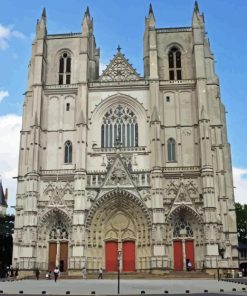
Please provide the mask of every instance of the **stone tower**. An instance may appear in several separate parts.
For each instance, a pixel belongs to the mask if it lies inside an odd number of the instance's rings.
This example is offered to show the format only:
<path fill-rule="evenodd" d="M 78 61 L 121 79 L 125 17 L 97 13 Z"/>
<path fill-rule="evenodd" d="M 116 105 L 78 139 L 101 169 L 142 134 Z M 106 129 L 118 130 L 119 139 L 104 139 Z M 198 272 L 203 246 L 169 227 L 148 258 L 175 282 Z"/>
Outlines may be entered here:
<path fill-rule="evenodd" d="M 100 52 L 96 45 L 92 20 L 88 7 L 84 15 L 80 33 L 49 35 L 46 28 L 46 14 L 45 9 L 37 25 L 29 69 L 28 88 L 25 94 L 20 149 L 13 260 L 13 264 L 21 270 L 31 270 L 37 267 L 44 270 L 51 269 L 58 265 L 61 271 L 78 272 L 85 265 L 89 271 L 102 267 L 107 271 L 116 271 L 118 259 L 123 271 L 185 270 L 187 261 L 191 261 L 193 268 L 200 269 L 204 266 L 208 270 L 220 267 L 237 268 L 238 264 L 236 224 L 230 152 L 226 131 L 225 110 L 220 98 L 219 80 L 214 70 L 214 59 L 205 31 L 204 18 L 195 2 L 191 27 L 156 28 L 154 14 L 151 4 L 148 16 L 145 20 L 144 44 L 144 77 L 140 76 L 126 58 L 119 47 L 106 69 L 99 76 L 99 62 Z"/>

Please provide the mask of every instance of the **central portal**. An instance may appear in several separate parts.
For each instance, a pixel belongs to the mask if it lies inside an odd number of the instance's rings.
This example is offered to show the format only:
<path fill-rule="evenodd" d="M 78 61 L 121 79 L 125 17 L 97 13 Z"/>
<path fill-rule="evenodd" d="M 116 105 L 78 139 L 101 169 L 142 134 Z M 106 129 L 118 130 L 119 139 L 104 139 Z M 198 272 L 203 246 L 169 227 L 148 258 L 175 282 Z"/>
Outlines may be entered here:
<path fill-rule="evenodd" d="M 85 255 L 87 259 L 87 268 L 93 270 L 102 268 L 109 272 L 117 272 L 119 263 L 119 269 L 124 272 L 135 272 L 136 270 L 149 268 L 149 259 L 151 255 L 150 241 L 151 225 L 148 212 L 139 198 L 128 192 L 123 190 L 117 190 L 116 192 L 112 191 L 102 196 L 88 214 L 86 222 L 86 233 L 87 247 L 85 250 Z"/>
<path fill-rule="evenodd" d="M 120 269 L 125 272 L 133 272 L 136 270 L 135 265 L 135 242 L 133 241 L 124 241 L 123 243 L 119 243 L 116 241 L 107 241 L 105 245 L 105 250 L 106 272 L 117 272 L 118 270 L 118 257 L 119 251 L 121 252 L 121 256 L 119 258 L 120 262 Z"/>

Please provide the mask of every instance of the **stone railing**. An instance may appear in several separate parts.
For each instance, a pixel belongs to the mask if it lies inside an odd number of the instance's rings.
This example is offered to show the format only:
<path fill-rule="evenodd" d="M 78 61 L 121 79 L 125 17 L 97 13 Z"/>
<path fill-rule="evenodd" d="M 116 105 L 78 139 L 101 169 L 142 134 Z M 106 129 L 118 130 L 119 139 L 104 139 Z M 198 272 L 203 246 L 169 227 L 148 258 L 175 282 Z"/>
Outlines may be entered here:
<path fill-rule="evenodd" d="M 103 147 L 92 148 L 93 152 L 96 153 L 116 153 L 117 150 L 121 152 L 146 152 L 146 147 L 144 146 L 141 146 L 137 147 L 125 147 L 117 148 L 113 147 L 109 148 L 101 148 Z"/>
<path fill-rule="evenodd" d="M 58 84 L 54 84 L 52 85 L 45 85 L 45 87 L 43 88 L 48 89 L 73 89 L 78 87 L 78 84 L 61 84 L 63 85 Z"/>
<path fill-rule="evenodd" d="M 192 31 L 192 27 L 178 27 L 176 28 L 157 28 L 156 31 L 158 33 L 167 33 L 171 32 L 169 33 L 174 32 L 190 32 Z"/>

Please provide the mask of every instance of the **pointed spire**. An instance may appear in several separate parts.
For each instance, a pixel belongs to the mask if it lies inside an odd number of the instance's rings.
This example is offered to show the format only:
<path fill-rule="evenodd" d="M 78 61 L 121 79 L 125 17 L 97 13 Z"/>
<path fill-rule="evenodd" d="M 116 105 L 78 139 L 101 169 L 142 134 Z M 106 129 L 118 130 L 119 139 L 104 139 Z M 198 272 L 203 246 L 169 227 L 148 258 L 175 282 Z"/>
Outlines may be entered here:
<path fill-rule="evenodd" d="M 194 6 L 194 12 L 199 12 L 199 8 L 198 3 L 199 2 L 195 1 Z"/>
<path fill-rule="evenodd" d="M 192 21 L 192 27 L 195 28 L 197 27 L 198 28 L 204 29 L 204 15 L 202 14 L 200 14 L 198 3 L 199 2 L 195 1 L 193 14 Z"/>
<path fill-rule="evenodd" d="M 86 16 L 87 14 L 90 18 L 90 13 L 89 6 L 87 6 L 85 13 Z"/>
<path fill-rule="evenodd" d="M 152 5 L 150 2 L 149 11 L 149 18 L 148 16 L 149 23 L 148 21 L 149 27 L 150 27 L 154 28 L 155 26 L 155 19 L 153 11 Z"/>
<path fill-rule="evenodd" d="M 82 34 L 85 36 L 87 36 L 90 30 L 91 26 L 90 14 L 89 7 L 87 6 L 84 16 L 82 23 Z"/>
<path fill-rule="evenodd" d="M 46 18 L 46 9 L 44 7 L 42 13 L 42 18 Z"/>
<path fill-rule="evenodd" d="M 2 184 L 2 180 L 0 178 L 0 205 L 4 206 L 8 206 L 7 205 L 4 193 Z"/>
<path fill-rule="evenodd" d="M 46 22 L 46 9 L 44 8 L 42 12 L 41 19 L 39 20 L 37 20 L 36 31 L 36 35 L 38 39 L 42 39 L 47 35 Z"/>

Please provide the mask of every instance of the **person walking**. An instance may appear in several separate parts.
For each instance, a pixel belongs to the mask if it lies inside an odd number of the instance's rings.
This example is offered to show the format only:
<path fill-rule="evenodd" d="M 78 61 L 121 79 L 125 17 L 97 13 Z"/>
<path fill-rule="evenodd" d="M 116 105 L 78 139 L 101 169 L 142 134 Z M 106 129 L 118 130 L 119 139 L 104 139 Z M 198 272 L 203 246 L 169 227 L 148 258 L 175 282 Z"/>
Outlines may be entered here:
<path fill-rule="evenodd" d="M 100 268 L 99 269 L 98 279 L 103 279 L 103 270 L 104 269 Z"/>
<path fill-rule="evenodd" d="M 82 270 L 82 275 L 83 279 L 87 279 L 87 271 L 85 267 L 83 267 Z"/>
<path fill-rule="evenodd" d="M 38 268 L 36 268 L 35 275 L 36 275 L 36 279 L 39 280 L 39 278 L 40 272 Z"/>
<path fill-rule="evenodd" d="M 59 275 L 59 271 L 58 267 L 55 267 L 53 274 L 54 272 L 54 279 L 56 283 L 57 280 Z"/>

